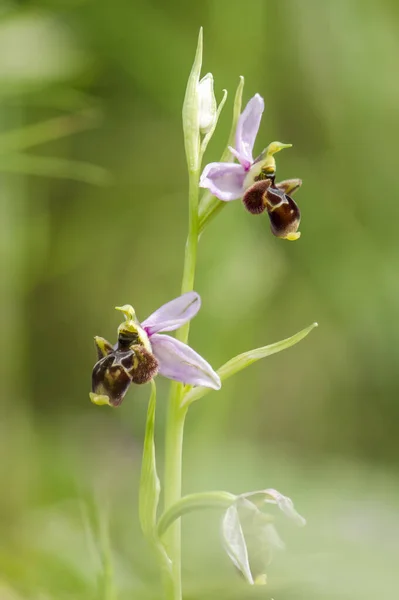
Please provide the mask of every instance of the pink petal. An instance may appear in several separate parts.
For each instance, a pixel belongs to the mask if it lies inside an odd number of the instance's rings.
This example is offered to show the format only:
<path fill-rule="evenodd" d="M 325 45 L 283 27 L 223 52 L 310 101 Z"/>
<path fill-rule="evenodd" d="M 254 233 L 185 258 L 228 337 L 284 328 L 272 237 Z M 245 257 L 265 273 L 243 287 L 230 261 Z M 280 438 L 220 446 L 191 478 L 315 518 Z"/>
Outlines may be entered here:
<path fill-rule="evenodd" d="M 221 200 L 226 201 L 234 200 L 242 197 L 244 192 L 243 187 L 246 174 L 242 166 L 234 163 L 210 163 L 205 167 L 200 179 L 200 187 L 208 188 L 212 194 Z"/>
<path fill-rule="evenodd" d="M 246 158 L 239 153 L 236 149 L 230 146 L 228 148 L 235 158 L 239 161 L 246 172 L 249 171 L 250 168 L 252 164 L 251 160 L 246 159 Z"/>
<path fill-rule="evenodd" d="M 152 314 L 142 323 L 142 327 L 146 330 L 149 336 L 160 331 L 171 331 L 177 329 L 196 315 L 200 308 L 201 304 L 200 296 L 195 292 L 189 292 L 165 304 Z"/>
<path fill-rule="evenodd" d="M 243 112 L 240 116 L 238 122 L 236 134 L 236 156 L 244 168 L 248 170 L 248 163 L 253 164 L 253 157 L 252 152 L 256 137 L 258 132 L 263 111 L 264 111 L 264 99 L 258 94 L 256 94 L 247 104 Z"/>
<path fill-rule="evenodd" d="M 219 376 L 205 360 L 191 348 L 185 344 L 167 335 L 154 334 L 151 338 L 152 350 L 159 363 L 159 373 L 167 378 L 175 380 L 185 384 L 208 387 L 214 389 L 220 389 L 221 385 Z"/>

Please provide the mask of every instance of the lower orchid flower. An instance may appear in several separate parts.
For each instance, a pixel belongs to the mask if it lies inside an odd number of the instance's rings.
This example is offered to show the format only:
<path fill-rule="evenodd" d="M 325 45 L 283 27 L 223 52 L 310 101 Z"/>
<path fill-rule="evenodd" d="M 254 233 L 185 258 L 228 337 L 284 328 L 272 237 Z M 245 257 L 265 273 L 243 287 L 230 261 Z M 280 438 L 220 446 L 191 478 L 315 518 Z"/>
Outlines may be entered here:
<path fill-rule="evenodd" d="M 272 142 L 257 158 L 253 160 L 253 149 L 264 108 L 264 99 L 257 93 L 248 103 L 238 120 L 235 139 L 235 148 L 229 147 L 230 152 L 237 158 L 239 164 L 231 162 L 217 162 L 208 164 L 204 169 L 200 179 L 200 187 L 209 189 L 212 194 L 224 202 L 242 198 L 245 206 L 251 213 L 258 214 L 266 210 L 270 219 L 272 233 L 277 237 L 290 240 L 298 239 L 300 235 L 298 231 L 300 220 L 300 212 L 298 207 L 286 190 L 286 181 L 275 185 L 274 180 L 276 169 L 274 154 L 285 148 L 291 147 L 291 144 L 284 144 L 280 142 Z M 268 183 L 261 185 L 262 191 L 256 203 L 256 210 L 251 210 L 254 193 L 259 194 L 259 181 L 267 181 Z M 289 182 L 295 182 L 290 191 L 294 191 L 301 185 L 301 181 L 297 179 Z"/>
<path fill-rule="evenodd" d="M 165 304 L 141 323 L 137 319 L 133 306 L 127 305 L 116 308 L 124 314 L 126 320 L 118 327 L 118 343 L 113 346 L 102 337 L 94 337 L 99 359 L 93 368 L 91 400 L 96 404 L 106 404 L 117 406 L 121 403 L 131 383 L 142 384 L 148 382 L 158 374 L 185 384 L 220 389 L 221 385 L 219 376 L 203 358 L 187 345 L 168 335 L 159 335 L 159 332 L 176 330 L 195 316 L 199 310 L 201 303 L 200 296 L 194 292 L 189 292 Z"/>

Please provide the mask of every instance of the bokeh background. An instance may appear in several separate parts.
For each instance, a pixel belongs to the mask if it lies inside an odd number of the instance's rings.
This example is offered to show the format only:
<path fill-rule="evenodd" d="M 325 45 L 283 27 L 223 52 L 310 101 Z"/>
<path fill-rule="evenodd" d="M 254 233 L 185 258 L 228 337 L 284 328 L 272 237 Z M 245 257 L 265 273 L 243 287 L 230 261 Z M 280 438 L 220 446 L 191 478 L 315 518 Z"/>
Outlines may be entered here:
<path fill-rule="evenodd" d="M 148 388 L 131 390 L 120 409 L 97 408 L 89 403 L 90 374 L 95 358 L 93 335 L 114 339 L 119 317 L 113 306 L 131 302 L 142 318 L 179 293 L 187 219 L 187 179 L 181 129 L 181 107 L 200 24 L 205 28 L 204 72 L 213 71 L 217 96 L 227 87 L 230 96 L 207 154 L 208 161 L 218 160 L 227 140 L 238 76 L 245 75 L 244 103 L 258 91 L 267 101 L 256 150 L 277 139 L 294 145 L 277 156 L 279 178 L 301 177 L 305 183 L 296 196 L 302 211 L 301 240 L 291 244 L 271 237 L 267 217 L 253 217 L 237 202 L 227 206 L 201 237 L 196 285 L 204 305 L 191 330 L 191 344 L 216 367 L 241 351 L 283 339 L 316 320 L 321 326 L 296 347 L 255 364 L 194 405 L 187 418 L 183 490 L 227 489 L 235 493 L 272 486 L 290 497 L 309 523 L 303 530 L 282 521 L 280 531 L 288 546 L 270 564 L 267 587 L 248 588 L 233 570 L 219 542 L 219 513 L 205 513 L 183 518 L 185 599 L 383 599 L 397 598 L 399 541 L 398 260 L 399 4 L 393 0 L 250 0 L 205 0 L 198 2 L 151 0 L 2 0 L 0 8 L 0 162 L 1 326 L 0 596 L 1 600 L 101 599 L 102 553 L 108 547 L 120 600 L 160 598 L 157 568 L 139 530 L 136 513 L 138 479 Z M 162 470 L 167 383 L 159 381 L 157 424 L 158 462 Z"/>

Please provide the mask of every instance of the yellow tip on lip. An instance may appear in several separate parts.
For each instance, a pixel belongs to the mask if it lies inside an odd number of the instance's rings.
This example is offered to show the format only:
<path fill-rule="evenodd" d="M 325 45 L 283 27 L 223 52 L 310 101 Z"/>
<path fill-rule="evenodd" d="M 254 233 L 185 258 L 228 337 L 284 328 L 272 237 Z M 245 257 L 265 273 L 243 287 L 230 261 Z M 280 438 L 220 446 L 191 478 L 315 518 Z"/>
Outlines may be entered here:
<path fill-rule="evenodd" d="M 285 239 L 289 241 L 294 241 L 300 238 L 301 234 L 300 232 L 295 232 L 297 233 L 290 233 L 282 239 Z"/>
<path fill-rule="evenodd" d="M 98 405 L 98 406 L 107 405 L 111 406 L 108 396 L 104 395 L 101 395 L 90 392 L 89 395 L 90 399 L 92 403 Z"/>

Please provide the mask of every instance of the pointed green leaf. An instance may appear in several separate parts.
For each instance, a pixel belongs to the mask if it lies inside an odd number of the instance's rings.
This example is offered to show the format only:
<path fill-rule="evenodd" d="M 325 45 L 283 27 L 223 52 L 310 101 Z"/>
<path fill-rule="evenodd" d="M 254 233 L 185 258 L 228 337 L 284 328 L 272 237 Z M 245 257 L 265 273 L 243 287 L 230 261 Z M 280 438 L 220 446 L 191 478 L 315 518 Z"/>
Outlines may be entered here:
<path fill-rule="evenodd" d="M 234 158 L 229 149 L 229 146 L 235 146 L 235 136 L 239 117 L 241 113 L 242 101 L 242 96 L 244 85 L 244 77 L 241 76 L 236 92 L 234 102 L 232 123 L 227 144 L 225 149 L 221 157 L 220 162 L 230 162 L 234 160 Z M 201 234 L 207 223 L 228 203 L 220 201 L 220 200 L 207 191 L 204 194 L 201 199 L 199 207 L 199 234 Z"/>
<path fill-rule="evenodd" d="M 71 115 L 63 116 L 32 124 L 19 128 L 4 132 L 0 134 L 0 153 L 20 151 L 38 145 L 62 138 L 73 134 L 97 126 L 99 119 L 99 115 L 98 111 L 92 110 L 86 110 Z"/>
<path fill-rule="evenodd" d="M 261 359 L 286 349 L 296 344 L 308 335 L 318 324 L 314 323 L 289 338 L 288 338 L 272 344 L 245 352 L 233 358 L 217 370 L 222 382 L 238 372 L 244 369 L 253 363 Z M 199 399 L 211 391 L 210 389 L 201 386 L 190 389 L 183 398 L 182 405 L 190 404 Z"/>
<path fill-rule="evenodd" d="M 110 177 L 107 171 L 101 167 L 88 163 L 58 158 L 24 154 L 20 153 L 0 157 L 0 171 L 50 177 L 70 179 L 94 185 L 106 185 L 110 183 Z"/>
<path fill-rule="evenodd" d="M 185 149 L 188 167 L 189 172 L 194 172 L 198 170 L 199 166 L 200 140 L 199 112 L 198 86 L 202 64 L 203 42 L 203 33 L 202 28 L 200 28 L 195 58 L 188 81 L 187 85 L 182 114 Z"/>
<path fill-rule="evenodd" d="M 155 451 L 154 434 L 156 399 L 156 386 L 153 380 L 151 382 L 152 389 L 148 407 L 143 453 L 139 497 L 139 514 L 141 527 L 145 536 L 152 539 L 154 535 L 156 523 L 157 510 L 160 492 L 160 482 L 157 473 Z"/>
<path fill-rule="evenodd" d="M 224 515 L 222 522 L 222 531 L 224 546 L 228 555 L 237 569 L 241 572 L 245 579 L 249 584 L 253 585 L 254 583 L 249 563 L 248 552 L 236 504 L 232 505 L 227 510 Z"/>

